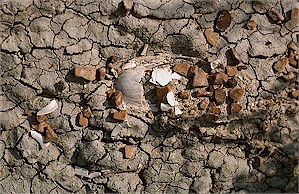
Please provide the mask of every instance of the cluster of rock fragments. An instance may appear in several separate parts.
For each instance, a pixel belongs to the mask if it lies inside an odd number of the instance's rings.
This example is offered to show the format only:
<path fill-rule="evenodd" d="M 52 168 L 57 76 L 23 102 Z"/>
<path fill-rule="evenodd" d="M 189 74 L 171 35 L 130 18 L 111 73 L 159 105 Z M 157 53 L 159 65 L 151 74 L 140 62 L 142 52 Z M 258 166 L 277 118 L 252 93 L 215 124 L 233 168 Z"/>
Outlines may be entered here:
<path fill-rule="evenodd" d="M 0 193 L 207 193 L 230 192 L 298 192 L 298 106 L 299 4 L 296 0 L 254 1 L 199 1 L 195 0 L 181 1 L 105 0 L 19 1 L 7 0 L 0 3 Z"/>

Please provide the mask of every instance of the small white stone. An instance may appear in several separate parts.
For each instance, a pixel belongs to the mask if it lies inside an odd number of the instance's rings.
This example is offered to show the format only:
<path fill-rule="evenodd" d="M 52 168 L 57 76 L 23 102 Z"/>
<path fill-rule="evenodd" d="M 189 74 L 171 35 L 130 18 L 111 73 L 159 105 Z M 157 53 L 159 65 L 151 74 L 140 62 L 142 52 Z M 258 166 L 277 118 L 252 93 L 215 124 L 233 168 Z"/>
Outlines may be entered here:
<path fill-rule="evenodd" d="M 173 108 L 163 103 L 161 103 L 160 108 L 162 111 L 167 112 Z"/>
<path fill-rule="evenodd" d="M 166 98 L 167 98 L 167 102 L 173 107 L 178 104 L 175 99 L 174 94 L 171 90 L 169 93 L 168 91 Z"/>

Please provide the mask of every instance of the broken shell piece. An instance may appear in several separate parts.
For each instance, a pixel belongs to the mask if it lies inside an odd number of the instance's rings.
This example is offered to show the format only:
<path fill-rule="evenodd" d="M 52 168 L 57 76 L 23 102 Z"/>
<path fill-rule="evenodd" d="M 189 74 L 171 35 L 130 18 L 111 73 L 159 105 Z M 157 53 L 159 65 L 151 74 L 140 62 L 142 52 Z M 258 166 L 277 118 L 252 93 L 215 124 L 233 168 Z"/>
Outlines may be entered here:
<path fill-rule="evenodd" d="M 175 106 L 175 115 L 181 115 L 183 113 L 178 106 Z"/>
<path fill-rule="evenodd" d="M 122 68 L 124 70 L 128 69 L 132 69 L 136 67 L 136 64 L 134 63 L 127 63 L 123 65 Z"/>
<path fill-rule="evenodd" d="M 118 78 L 118 74 L 117 70 L 116 70 L 112 68 L 111 71 L 114 77 L 117 78 Z"/>
<path fill-rule="evenodd" d="M 167 112 L 171 110 L 173 108 L 167 105 L 168 104 L 161 103 L 160 108 L 162 111 Z"/>
<path fill-rule="evenodd" d="M 180 75 L 176 73 L 172 73 L 170 70 L 166 69 L 154 69 L 151 77 L 150 82 L 157 85 L 158 84 L 163 85 L 161 86 L 165 86 L 173 79 L 180 79 L 181 77 Z"/>
<path fill-rule="evenodd" d="M 172 106 L 174 106 L 178 104 L 178 103 L 175 99 L 174 95 L 172 91 L 170 91 L 169 93 L 168 91 L 166 98 L 167 98 L 167 102 Z"/>
<path fill-rule="evenodd" d="M 45 142 L 45 138 L 39 133 L 35 131 L 31 130 L 33 131 L 30 131 L 31 137 L 35 139 L 40 145 L 42 149 L 47 147 L 51 144 L 49 142 L 47 143 L 43 143 Z"/>
<path fill-rule="evenodd" d="M 56 110 L 58 108 L 58 104 L 57 104 L 56 100 L 52 100 L 48 105 L 39 111 L 37 113 L 38 116 L 43 115 L 49 114 Z"/>
<path fill-rule="evenodd" d="M 88 177 L 88 178 L 92 178 L 90 179 L 95 178 L 100 176 L 103 174 L 100 172 L 93 172 L 89 174 Z"/>
<path fill-rule="evenodd" d="M 80 166 L 75 166 L 75 174 L 80 176 L 87 177 L 88 175 L 88 170 L 84 168 L 78 167 Z"/>

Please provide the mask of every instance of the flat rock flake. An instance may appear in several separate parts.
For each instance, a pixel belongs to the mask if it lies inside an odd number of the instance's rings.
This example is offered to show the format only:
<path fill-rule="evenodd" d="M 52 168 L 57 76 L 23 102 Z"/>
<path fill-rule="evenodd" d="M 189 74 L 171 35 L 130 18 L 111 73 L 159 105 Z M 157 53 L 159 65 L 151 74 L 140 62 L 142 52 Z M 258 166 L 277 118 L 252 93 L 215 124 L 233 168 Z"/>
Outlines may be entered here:
<path fill-rule="evenodd" d="M 9 1 L 0 1 L 0 133 L 0 193 L 166 193 L 172 193 L 265 192 L 298 192 L 298 148 L 297 143 L 299 116 L 298 93 L 298 21 L 299 5 L 296 0 L 259 1 L 190 1 L 96 0 L 88 2 L 74 0 L 68 1 Z"/>

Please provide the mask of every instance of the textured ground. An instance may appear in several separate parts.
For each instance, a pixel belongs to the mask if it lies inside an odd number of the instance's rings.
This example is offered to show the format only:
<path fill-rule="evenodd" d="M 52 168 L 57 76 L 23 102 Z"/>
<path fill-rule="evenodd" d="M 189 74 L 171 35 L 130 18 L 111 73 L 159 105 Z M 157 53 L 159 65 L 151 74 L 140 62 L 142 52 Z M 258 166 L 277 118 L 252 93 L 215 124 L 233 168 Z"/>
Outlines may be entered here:
<path fill-rule="evenodd" d="M 297 0 L 248 1 L 234 0 L 168 0 L 154 1 L 134 0 L 133 7 L 121 0 L 42 0 L 0 0 L 0 189 L 0 193 L 83 193 L 90 192 L 101 193 L 108 192 L 131 193 L 197 193 L 220 192 L 298 192 L 298 121 L 298 51 L 295 44 L 291 49 L 290 43 L 299 41 L 298 13 L 292 8 L 299 7 Z M 173 80 L 173 90 L 183 114 L 178 116 L 161 111 L 152 113 L 143 109 L 128 109 L 129 128 L 117 130 L 118 122 L 112 118 L 112 114 L 120 109 L 108 102 L 107 91 L 114 86 L 115 80 L 110 68 L 119 70 L 118 66 L 129 60 L 134 60 L 138 66 L 150 63 L 172 67 L 179 63 L 188 63 L 192 72 L 199 68 L 202 75 L 209 77 L 208 86 L 194 88 L 192 84 L 196 77 L 183 76 L 180 80 Z M 56 134 L 48 147 L 42 149 L 39 144 L 30 134 L 38 125 L 36 113 L 53 99 L 57 99 L 59 108 L 48 115 L 46 121 Z M 87 65 L 107 69 L 106 79 L 88 81 L 75 76 L 74 67 Z M 210 78 L 217 72 L 228 73 L 226 66 L 238 67 L 237 75 L 232 75 L 222 84 L 213 84 Z M 155 85 L 149 83 L 150 69 L 142 80 L 146 99 L 154 103 L 152 96 Z M 231 93 L 234 87 L 244 89 L 245 93 L 235 104 L 237 111 L 232 113 L 233 100 L 225 97 Z M 79 176 L 74 170 L 78 166 L 93 172 L 100 172 L 100 176 L 94 178 Z M 85 106 L 90 106 L 92 114 L 84 128 L 79 114 Z M 227 10 L 228 20 L 218 21 L 222 10 Z M 146 43 L 149 47 L 145 56 L 139 57 Z M 201 88 L 210 94 L 204 97 L 200 96 Z M 187 92 L 187 99 L 179 98 L 182 91 Z"/>

